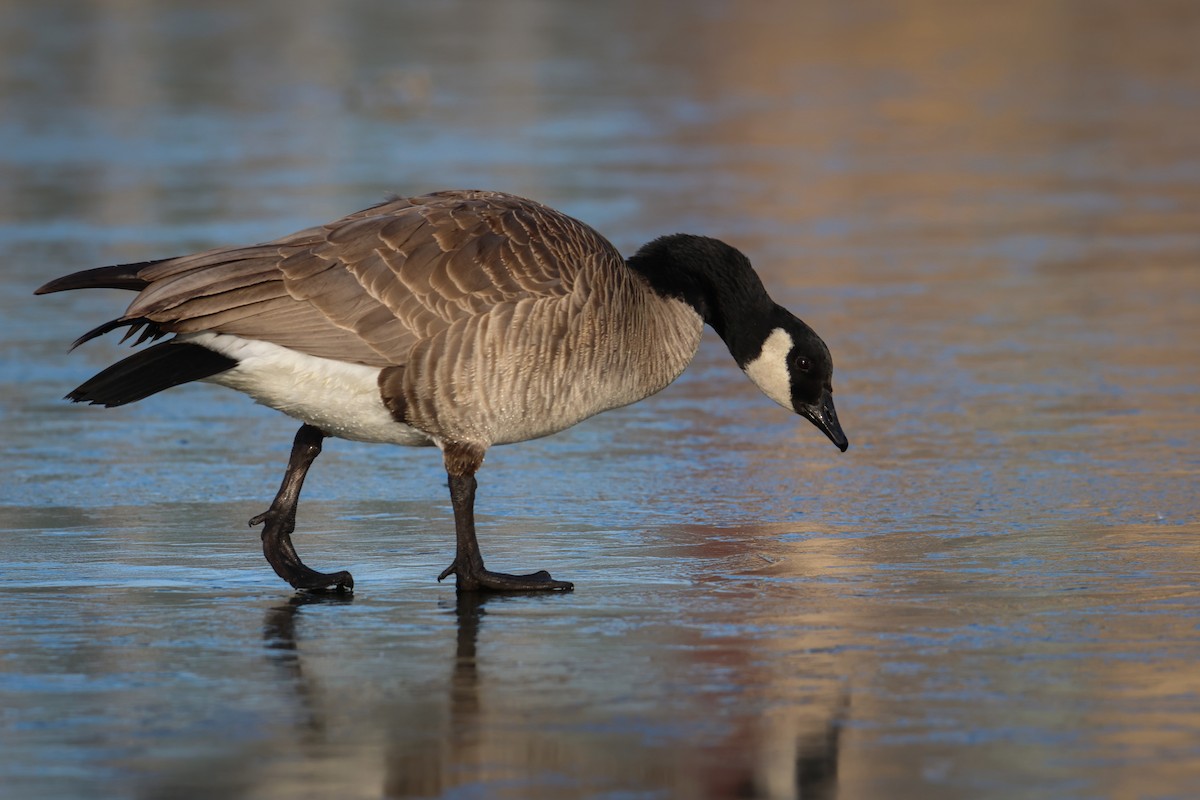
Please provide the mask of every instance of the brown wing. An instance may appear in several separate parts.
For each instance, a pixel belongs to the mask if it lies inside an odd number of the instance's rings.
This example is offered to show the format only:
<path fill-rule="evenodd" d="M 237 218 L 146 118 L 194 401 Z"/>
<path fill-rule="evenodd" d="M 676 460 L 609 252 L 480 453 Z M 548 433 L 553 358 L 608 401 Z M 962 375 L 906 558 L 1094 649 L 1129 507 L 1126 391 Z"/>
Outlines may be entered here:
<path fill-rule="evenodd" d="M 137 273 L 147 282 L 122 319 L 147 318 L 168 332 L 214 331 L 268 341 L 310 354 L 375 366 L 404 364 L 412 346 L 456 321 L 526 297 L 565 297 L 588 290 L 590 272 L 625 268 L 619 254 L 609 242 L 585 224 L 536 202 L 506 194 L 477 191 L 450 191 L 388 201 L 319 228 L 308 229 L 267 244 L 216 250 L 150 264 Z"/>

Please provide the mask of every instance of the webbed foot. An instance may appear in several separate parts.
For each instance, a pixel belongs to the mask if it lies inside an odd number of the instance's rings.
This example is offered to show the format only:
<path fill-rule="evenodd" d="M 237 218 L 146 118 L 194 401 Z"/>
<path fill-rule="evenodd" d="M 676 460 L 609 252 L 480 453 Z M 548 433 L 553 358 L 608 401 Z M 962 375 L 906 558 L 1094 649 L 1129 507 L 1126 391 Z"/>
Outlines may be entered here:
<path fill-rule="evenodd" d="M 340 593 L 353 592 L 354 580 L 351 574 L 344 570 L 331 573 L 323 573 L 312 569 L 303 563 L 292 544 L 290 534 L 294 528 L 294 514 L 280 513 L 273 507 L 267 511 L 252 518 L 248 523 L 252 526 L 265 524 L 261 535 L 264 555 L 277 574 L 296 589 L 311 592 L 335 591 Z"/>
<path fill-rule="evenodd" d="M 457 559 L 438 576 L 439 583 L 453 573 L 456 577 L 456 587 L 458 592 L 492 591 L 500 592 L 547 591 L 573 591 L 574 586 L 571 582 L 555 580 L 547 571 L 543 570 L 528 575 L 515 575 L 490 571 L 482 568 L 461 570 Z"/>

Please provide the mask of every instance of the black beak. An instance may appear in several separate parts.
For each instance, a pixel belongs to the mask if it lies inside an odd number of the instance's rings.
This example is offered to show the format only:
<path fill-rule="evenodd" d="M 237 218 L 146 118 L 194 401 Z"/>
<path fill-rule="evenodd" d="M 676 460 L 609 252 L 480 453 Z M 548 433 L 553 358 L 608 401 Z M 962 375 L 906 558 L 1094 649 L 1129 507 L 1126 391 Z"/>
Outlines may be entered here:
<path fill-rule="evenodd" d="M 839 423 L 830 390 L 826 388 L 822 392 L 821 396 L 816 404 L 804 405 L 797 408 L 797 412 L 809 420 L 817 427 L 844 453 L 850 444 Z"/>

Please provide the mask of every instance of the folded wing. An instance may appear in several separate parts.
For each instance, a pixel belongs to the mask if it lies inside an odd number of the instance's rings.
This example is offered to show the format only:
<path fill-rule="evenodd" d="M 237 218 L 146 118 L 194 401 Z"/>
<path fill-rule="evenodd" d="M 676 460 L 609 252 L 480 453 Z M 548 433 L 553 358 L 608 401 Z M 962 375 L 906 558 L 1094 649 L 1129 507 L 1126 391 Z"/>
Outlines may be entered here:
<path fill-rule="evenodd" d="M 118 323 L 127 325 L 143 319 L 157 331 L 178 333 L 212 331 L 272 342 L 312 355 L 374 366 L 402 365 L 414 344 L 448 327 L 458 319 L 488 313 L 497 306 L 529 297 L 562 297 L 566 303 L 590 284 L 589 272 L 626 268 L 615 248 L 588 225 L 532 201 L 499 192 L 453 191 L 395 199 L 321 227 L 308 229 L 267 244 L 221 249 L 136 266 L 132 275 L 119 274 L 123 289 L 143 287 Z M 67 277 L 46 287 L 72 288 Z"/>

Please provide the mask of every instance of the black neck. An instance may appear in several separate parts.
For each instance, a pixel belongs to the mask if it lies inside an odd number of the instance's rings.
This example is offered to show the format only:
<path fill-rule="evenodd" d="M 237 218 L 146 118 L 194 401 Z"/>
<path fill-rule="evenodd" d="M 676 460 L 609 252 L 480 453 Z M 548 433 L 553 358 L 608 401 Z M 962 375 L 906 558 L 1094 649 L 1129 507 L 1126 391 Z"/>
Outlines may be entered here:
<path fill-rule="evenodd" d="M 644 246 L 627 261 L 630 268 L 644 277 L 657 294 L 687 301 L 722 338 L 739 364 L 743 365 L 758 355 L 778 308 L 769 296 L 748 260 L 740 251 L 715 239 L 684 234 L 675 234 L 657 239 Z"/>

